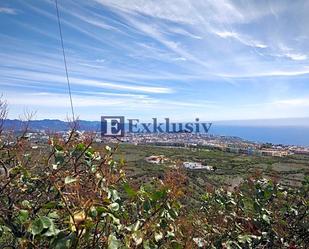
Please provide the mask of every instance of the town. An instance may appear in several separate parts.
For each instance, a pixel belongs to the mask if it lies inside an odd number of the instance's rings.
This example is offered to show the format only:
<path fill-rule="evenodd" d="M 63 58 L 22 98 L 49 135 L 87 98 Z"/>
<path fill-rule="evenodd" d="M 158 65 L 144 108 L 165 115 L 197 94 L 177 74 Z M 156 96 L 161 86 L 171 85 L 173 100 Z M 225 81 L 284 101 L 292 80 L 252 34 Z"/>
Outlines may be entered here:
<path fill-rule="evenodd" d="M 245 140 L 238 137 L 224 136 L 219 136 L 208 134 L 186 133 L 188 132 L 170 133 L 126 133 L 124 137 L 119 138 L 107 137 L 101 137 L 101 133 L 94 133 L 94 142 L 99 143 L 122 143 L 138 145 L 148 145 L 174 147 L 183 147 L 197 150 L 202 149 L 214 149 L 239 154 L 243 154 L 259 156 L 267 156 L 282 157 L 295 154 L 300 154 L 309 155 L 309 147 L 293 145 L 288 145 L 254 142 Z M 46 142 L 49 138 L 48 132 L 41 130 L 26 133 L 26 137 L 30 139 L 33 143 L 38 144 L 41 142 Z M 68 136 L 67 130 L 62 132 L 57 132 L 57 134 L 64 137 L 64 138 Z M 78 135 L 83 136 L 88 133 L 82 131 L 78 131 Z"/>

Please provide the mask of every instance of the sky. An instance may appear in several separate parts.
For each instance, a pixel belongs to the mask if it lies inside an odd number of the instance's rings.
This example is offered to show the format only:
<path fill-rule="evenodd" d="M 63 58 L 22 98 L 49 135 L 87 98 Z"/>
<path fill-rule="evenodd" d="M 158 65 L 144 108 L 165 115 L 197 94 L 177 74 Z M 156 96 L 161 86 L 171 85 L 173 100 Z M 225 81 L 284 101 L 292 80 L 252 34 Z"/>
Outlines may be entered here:
<path fill-rule="evenodd" d="M 100 115 L 118 115 L 145 120 L 155 117 L 162 118 L 167 117 L 176 121 L 187 121 L 198 117 L 202 120 L 229 120 L 309 117 L 309 1 L 274 1 L 182 0 L 58 0 L 59 9 L 72 93 L 73 103 L 76 115 L 85 120 L 100 120 Z M 50 0 L 0 0 L 0 92 L 9 104 L 9 118 L 17 118 L 27 111 L 36 112 L 35 119 L 65 119 L 71 116 L 67 84 L 65 74 L 55 6 L 55 2 Z"/>

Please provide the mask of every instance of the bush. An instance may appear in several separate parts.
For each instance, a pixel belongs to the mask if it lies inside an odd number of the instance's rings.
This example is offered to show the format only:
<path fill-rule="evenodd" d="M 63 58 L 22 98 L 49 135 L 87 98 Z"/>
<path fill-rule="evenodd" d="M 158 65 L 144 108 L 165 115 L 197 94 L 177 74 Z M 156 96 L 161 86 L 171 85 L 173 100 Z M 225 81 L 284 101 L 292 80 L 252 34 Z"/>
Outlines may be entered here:
<path fill-rule="evenodd" d="M 256 177 L 244 181 L 235 191 L 231 192 L 222 189 L 218 189 L 205 193 L 202 197 L 203 202 L 201 211 L 197 213 L 200 217 L 191 224 L 198 233 L 194 235 L 200 238 L 200 243 L 207 248 L 215 247 L 216 248 L 305 248 L 309 243 L 309 201 L 308 197 L 309 183 L 309 177 L 305 178 L 302 187 L 297 189 L 284 188 L 280 185 L 260 177 Z"/>
<path fill-rule="evenodd" d="M 123 168 L 124 164 L 122 160 L 118 162 L 113 160 L 113 155 L 117 147 L 113 149 L 107 146 L 100 151 L 95 151 L 92 147 L 92 136 L 82 136 L 73 129 L 66 140 L 56 136 L 50 139 L 48 148 L 39 148 L 33 149 L 28 141 L 22 136 L 13 142 L 1 141 L 1 165 L 5 172 L 0 179 L 0 243 L 2 247 L 8 246 L 19 248 L 133 248 L 137 247 L 156 248 L 161 245 L 168 246 L 176 243 L 174 236 L 176 228 L 175 223 L 180 207 L 174 191 L 179 191 L 174 182 L 167 178 L 165 182 L 157 180 L 135 189 L 127 182 Z"/>

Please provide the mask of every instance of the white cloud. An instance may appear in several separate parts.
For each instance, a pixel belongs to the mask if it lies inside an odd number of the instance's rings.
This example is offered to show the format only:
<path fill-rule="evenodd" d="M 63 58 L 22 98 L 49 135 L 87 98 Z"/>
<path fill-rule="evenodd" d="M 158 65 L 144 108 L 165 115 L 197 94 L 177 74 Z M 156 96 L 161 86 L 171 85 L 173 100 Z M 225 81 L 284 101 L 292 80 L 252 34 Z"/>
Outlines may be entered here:
<path fill-rule="evenodd" d="M 249 46 L 259 48 L 266 48 L 269 47 L 265 44 L 259 41 L 253 39 L 247 36 L 243 35 L 239 33 L 227 31 L 214 31 L 215 34 L 222 38 L 232 38 L 238 41 L 247 46 Z"/>
<path fill-rule="evenodd" d="M 137 30 L 138 30 L 149 36 L 159 42 L 167 48 L 169 49 L 179 56 L 198 64 L 203 66 L 204 67 L 208 67 L 208 64 L 206 63 L 202 60 L 189 51 L 182 47 L 180 42 L 172 40 L 166 37 L 160 30 L 156 25 L 149 25 L 143 21 L 139 20 L 139 19 L 129 15 L 122 13 L 122 17 L 132 26 Z"/>
<path fill-rule="evenodd" d="M 285 56 L 293 60 L 298 61 L 306 60 L 308 58 L 307 55 L 298 53 L 287 53 Z"/>
<path fill-rule="evenodd" d="M 182 35 L 186 37 L 187 37 L 200 40 L 200 39 L 204 39 L 201 36 L 194 34 L 188 31 L 183 28 L 177 27 L 171 27 L 166 29 L 170 30 L 169 31 L 169 32 Z"/>
<path fill-rule="evenodd" d="M 118 83 L 106 82 L 102 80 L 93 79 L 89 78 L 70 77 L 70 81 L 72 85 L 76 85 L 97 87 L 105 89 L 119 90 L 123 91 L 136 92 L 152 93 L 161 94 L 165 94 L 172 93 L 174 90 L 168 87 L 150 86 L 138 84 L 130 84 Z M 65 77 L 60 75 L 61 74 L 56 75 L 48 73 L 39 72 L 35 72 L 20 70 L 5 70 L 2 75 L 4 77 L 11 78 L 12 80 L 17 79 L 22 80 L 26 80 L 35 83 L 41 84 L 41 82 L 57 84 L 65 84 Z"/>
<path fill-rule="evenodd" d="M 100 94 L 95 93 L 89 94 L 84 94 L 85 92 L 82 95 L 72 94 L 73 103 L 74 107 L 88 107 L 117 106 L 123 106 L 135 103 L 136 107 L 139 103 L 144 102 L 151 101 L 151 98 L 147 97 L 142 98 L 138 95 L 134 95 L 124 94 L 126 95 L 118 94 Z M 67 94 L 60 94 L 45 92 L 41 92 L 37 93 L 20 93 L 18 98 L 11 96 L 9 99 L 9 104 L 15 105 L 32 106 L 62 107 L 68 106 L 69 98 Z"/>
<path fill-rule="evenodd" d="M 15 15 L 17 14 L 17 10 L 12 8 L 4 7 L 0 7 L 0 13 L 6 14 Z"/>
<path fill-rule="evenodd" d="M 294 61 L 300 61 L 307 60 L 308 56 L 304 53 L 302 53 L 296 50 L 299 50 L 294 48 L 293 47 L 294 44 L 291 44 L 291 47 L 282 42 L 280 42 L 277 47 L 277 52 L 272 55 L 279 58 L 287 58 Z"/>
<path fill-rule="evenodd" d="M 178 58 L 174 58 L 173 60 L 178 61 L 186 61 L 187 59 L 183 57 L 176 57 Z"/>
<path fill-rule="evenodd" d="M 110 1 L 106 0 L 94 0 L 99 3 L 124 12 L 132 14 L 141 14 L 151 16 L 151 17 L 163 19 L 175 22 L 187 23 L 191 24 L 194 23 L 194 19 L 191 15 L 190 5 L 191 5 L 190 1 L 180 0 L 172 0 L 168 2 L 161 0 L 156 1 L 148 0 L 137 0 L 133 1 L 119 0 Z"/>
<path fill-rule="evenodd" d="M 247 23 L 261 18 L 265 16 L 273 14 L 274 9 L 278 13 L 284 10 L 285 5 L 273 4 L 271 9 L 263 7 L 257 3 L 249 4 L 243 4 L 235 3 L 235 1 L 225 0 L 218 0 L 214 1 L 210 0 L 172 0 L 168 1 L 162 0 L 133 0 L 129 1 L 125 0 L 115 0 L 111 1 L 107 0 L 94 0 L 97 2 L 106 6 L 128 13 L 136 15 L 140 14 L 156 18 L 174 22 L 193 25 L 200 24 L 201 18 L 206 17 L 207 21 L 219 23 Z"/>
<path fill-rule="evenodd" d="M 117 90 L 124 90 L 137 92 L 156 93 L 172 93 L 173 91 L 172 89 L 165 87 L 146 86 L 138 85 L 117 84 L 115 83 L 103 82 L 96 80 L 85 79 L 75 78 L 71 78 L 71 82 L 73 82 L 76 84 L 86 85 L 90 85 L 105 88 Z"/>
<path fill-rule="evenodd" d="M 252 72 L 239 74 L 221 74 L 222 77 L 233 78 L 247 78 L 266 77 L 273 77 L 288 76 L 286 77 L 295 76 L 299 76 L 309 74 L 309 68 L 304 68 L 300 69 L 294 68 L 296 69 L 278 70 L 264 70 Z"/>
<path fill-rule="evenodd" d="M 187 108 L 216 108 L 216 104 L 211 102 L 203 101 L 205 102 L 183 102 L 182 100 L 176 101 L 174 100 L 158 99 L 147 96 L 125 94 L 101 93 L 89 92 L 86 95 L 84 91 L 81 95 L 73 93 L 72 96 L 74 108 L 95 107 L 95 108 L 106 107 L 120 110 L 122 108 L 144 111 L 142 110 L 152 110 L 164 108 L 166 110 L 174 110 L 180 107 Z M 32 93 L 34 92 L 22 93 L 9 93 L 4 96 L 7 98 L 9 106 L 18 106 L 31 109 L 36 108 L 39 110 L 46 107 L 55 108 L 62 108 L 69 107 L 69 97 L 67 94 L 63 94 L 44 92 Z"/>

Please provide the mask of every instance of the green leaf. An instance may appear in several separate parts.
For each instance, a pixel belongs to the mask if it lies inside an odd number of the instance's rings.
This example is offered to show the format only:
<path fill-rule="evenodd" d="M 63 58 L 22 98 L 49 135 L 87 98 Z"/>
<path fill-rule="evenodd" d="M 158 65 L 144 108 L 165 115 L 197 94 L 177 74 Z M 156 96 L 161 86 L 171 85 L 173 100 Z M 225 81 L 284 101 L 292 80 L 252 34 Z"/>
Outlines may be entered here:
<path fill-rule="evenodd" d="M 141 224 L 140 220 L 139 220 L 135 223 L 134 223 L 127 227 L 127 230 L 130 231 L 136 232 L 139 228 Z"/>
<path fill-rule="evenodd" d="M 73 183 L 77 181 L 77 179 L 72 177 L 73 176 L 67 176 L 65 179 L 65 184 L 69 184 Z"/>
<path fill-rule="evenodd" d="M 98 216 L 98 212 L 95 206 L 92 206 L 89 211 L 88 213 L 89 217 L 94 218 Z"/>
<path fill-rule="evenodd" d="M 66 249 L 71 248 L 73 243 L 76 239 L 76 237 L 75 233 L 73 233 L 67 236 L 63 232 L 59 232 L 56 238 L 52 240 L 51 247 L 49 248 L 60 249 Z"/>
<path fill-rule="evenodd" d="M 57 151 L 63 151 L 63 147 L 57 144 L 56 143 L 55 148 Z"/>
<path fill-rule="evenodd" d="M 172 241 L 171 247 L 172 245 L 172 249 L 182 249 L 183 247 L 181 244 L 175 241 L 173 243 Z"/>
<path fill-rule="evenodd" d="M 29 201 L 27 200 L 23 200 L 21 203 L 24 208 L 26 208 L 31 209 L 32 207 Z"/>
<path fill-rule="evenodd" d="M 42 220 L 40 218 L 36 218 L 38 219 L 35 219 L 32 223 L 30 227 L 30 231 L 34 236 L 39 234 L 43 231 L 44 227 Z"/>
<path fill-rule="evenodd" d="M 28 210 L 20 210 L 18 215 L 18 219 L 23 223 L 24 222 L 29 218 L 29 214 Z"/>
<path fill-rule="evenodd" d="M 132 234 L 132 237 L 134 241 L 137 246 L 141 244 L 143 241 L 143 235 L 141 231 L 136 231 L 136 232 Z"/>
<path fill-rule="evenodd" d="M 43 207 L 47 209 L 52 209 L 56 207 L 57 206 L 57 202 L 53 201 L 49 201 L 51 202 L 47 202 L 46 205 L 45 203 Z"/>
<path fill-rule="evenodd" d="M 143 205 L 144 211 L 148 213 L 149 212 L 151 208 L 151 204 L 149 200 L 148 199 L 144 201 Z"/>
<path fill-rule="evenodd" d="M 49 218 L 55 219 L 59 219 L 60 218 L 57 212 L 58 211 L 52 211 L 54 212 L 50 212 L 48 215 Z"/>
<path fill-rule="evenodd" d="M 253 200 L 248 198 L 245 198 L 241 201 L 243 201 L 244 209 L 245 212 L 247 213 L 251 213 L 254 209 L 254 204 Z"/>
<path fill-rule="evenodd" d="M 155 201 L 153 202 L 157 201 L 162 198 L 166 196 L 166 191 L 164 190 L 160 190 L 162 191 L 157 191 L 152 194 L 151 197 L 152 201 Z"/>
<path fill-rule="evenodd" d="M 134 189 L 130 187 L 128 183 L 125 183 L 124 185 L 124 189 L 127 194 L 129 197 L 133 197 L 136 196 L 137 192 L 136 194 L 136 190 L 135 192 Z"/>
<path fill-rule="evenodd" d="M 119 225 L 120 224 L 120 220 L 113 215 L 114 214 L 108 213 L 108 216 L 112 218 L 114 224 Z"/>
<path fill-rule="evenodd" d="M 268 224 L 270 224 L 270 220 L 268 216 L 265 214 L 263 214 L 262 219 Z"/>
<path fill-rule="evenodd" d="M 161 228 L 165 229 L 168 225 L 165 219 L 161 219 L 160 226 Z"/>
<path fill-rule="evenodd" d="M 96 206 L 96 210 L 99 216 L 104 213 L 108 211 L 106 207 L 102 206 L 98 206 L 97 208 Z"/>
<path fill-rule="evenodd" d="M 163 238 L 163 234 L 160 232 L 156 232 L 155 235 L 155 239 L 157 242 L 161 240 Z"/>
<path fill-rule="evenodd" d="M 166 236 L 167 238 L 174 237 L 175 237 L 175 234 L 173 232 L 167 231 L 167 235 Z"/>
<path fill-rule="evenodd" d="M 53 226 L 54 226 L 53 222 L 50 218 L 43 216 L 45 217 L 40 217 L 34 220 L 31 225 L 30 227 L 30 231 L 34 236 L 40 234 L 41 234 L 44 229 L 48 229 Z"/>
<path fill-rule="evenodd" d="M 94 148 L 93 150 L 91 147 L 87 149 L 85 153 L 85 157 L 89 159 L 92 159 L 95 151 L 94 152 Z"/>
<path fill-rule="evenodd" d="M 113 189 L 111 190 L 109 190 L 110 199 L 114 202 L 118 200 L 120 200 L 120 198 L 118 194 L 117 190 Z"/>
<path fill-rule="evenodd" d="M 111 204 L 107 207 L 111 210 L 111 211 L 116 212 L 119 210 L 119 204 L 116 202 Z"/>
<path fill-rule="evenodd" d="M 43 234 L 44 236 L 49 237 L 57 235 L 60 231 L 61 230 L 56 229 L 54 224 L 52 220 L 49 220 L 50 224 L 47 231 Z"/>
<path fill-rule="evenodd" d="M 85 150 L 86 146 L 85 144 L 81 143 L 77 145 L 76 146 L 73 152 L 72 151 L 72 156 L 75 157 L 79 157 L 84 150 Z"/>
<path fill-rule="evenodd" d="M 252 240 L 250 236 L 248 235 L 239 235 L 238 237 L 238 241 L 243 244 L 248 243 L 250 244 Z"/>
<path fill-rule="evenodd" d="M 143 248 L 146 249 L 157 249 L 158 247 L 158 246 L 154 244 L 155 243 L 149 240 L 145 240 L 143 243 Z"/>
<path fill-rule="evenodd" d="M 78 143 L 80 144 L 76 145 L 75 150 L 80 151 L 81 151 L 85 150 L 86 146 L 84 143 Z"/>
<path fill-rule="evenodd" d="M 0 225 L 0 239 L 4 233 L 4 227 Z"/>
<path fill-rule="evenodd" d="M 43 223 L 43 228 L 45 229 L 49 228 L 52 224 L 53 223 L 51 219 L 47 217 L 41 217 L 42 225 Z"/>
<path fill-rule="evenodd" d="M 175 219 L 179 216 L 178 215 L 177 211 L 172 208 L 168 210 L 169 213 L 172 218 Z"/>
<path fill-rule="evenodd" d="M 56 151 L 54 158 L 55 156 L 55 162 L 58 166 L 58 164 L 63 164 L 64 162 L 64 153 L 62 151 L 58 151 L 57 153 Z"/>
<path fill-rule="evenodd" d="M 108 249 L 116 249 L 120 248 L 121 244 L 117 238 L 117 237 L 112 234 L 110 234 L 108 238 Z"/>

